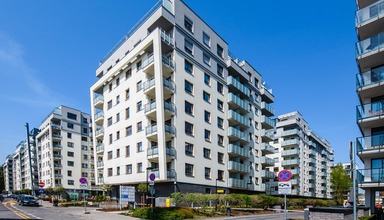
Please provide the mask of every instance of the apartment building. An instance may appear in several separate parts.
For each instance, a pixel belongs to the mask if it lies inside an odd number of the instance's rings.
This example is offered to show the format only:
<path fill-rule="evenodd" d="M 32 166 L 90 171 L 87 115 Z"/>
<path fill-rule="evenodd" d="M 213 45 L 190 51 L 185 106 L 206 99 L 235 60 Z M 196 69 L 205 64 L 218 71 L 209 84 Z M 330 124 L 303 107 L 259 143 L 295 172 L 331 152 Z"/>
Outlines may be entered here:
<path fill-rule="evenodd" d="M 155 173 L 156 196 L 167 196 L 174 191 L 189 192 L 214 193 L 218 188 L 226 192 L 263 191 L 262 183 L 275 175 L 263 172 L 264 164 L 272 165 L 273 161 L 267 159 L 266 155 L 272 152 L 260 147 L 273 139 L 273 130 L 275 126 L 273 106 L 274 98 L 271 89 L 267 88 L 260 75 L 247 61 L 241 61 L 228 51 L 228 43 L 220 36 L 181 0 L 164 0 L 158 2 L 123 38 L 101 61 L 96 71 L 97 80 L 90 90 L 91 96 L 93 139 L 95 148 L 96 184 L 113 184 L 116 193 L 118 185 L 133 185 L 146 182 L 149 173 Z"/>
<path fill-rule="evenodd" d="M 11 154 L 7 156 L 5 161 L 3 164 L 3 169 L 4 181 L 5 191 L 8 192 L 13 192 L 13 174 L 12 170 L 13 164 L 13 155 Z"/>
<path fill-rule="evenodd" d="M 39 175 L 39 180 L 45 183 L 45 188 L 63 187 L 66 189 L 80 189 L 79 178 L 86 177 L 89 181 L 89 185 L 94 185 L 94 181 L 93 158 L 93 150 L 90 146 L 90 132 L 91 134 L 90 124 L 91 120 L 89 115 L 78 110 L 61 105 L 53 110 L 42 122 L 39 128 L 40 132 L 37 136 L 37 148 Z"/>
<path fill-rule="evenodd" d="M 312 130 L 299 112 L 291 112 L 277 117 L 276 126 L 275 140 L 269 144 L 276 150 L 274 154 L 270 155 L 275 162 L 275 166 L 269 168 L 269 172 L 277 173 L 282 170 L 289 170 L 293 176 L 290 181 L 292 184 L 292 195 L 321 198 L 332 198 L 330 184 L 330 174 L 334 158 L 334 152 L 328 141 L 320 137 Z M 277 195 L 277 178 L 273 181 L 266 183 L 266 190 L 267 194 Z"/>
<path fill-rule="evenodd" d="M 358 67 L 357 80 L 357 93 L 360 102 L 356 109 L 357 113 L 357 123 L 361 133 L 361 137 L 356 137 L 356 143 L 357 153 L 359 157 L 364 164 L 364 169 L 360 169 L 358 175 L 357 174 L 359 187 L 365 190 L 365 205 L 371 207 L 372 213 L 376 203 L 382 203 L 384 192 L 384 154 L 383 150 L 384 144 L 384 15 L 384 0 L 357 0 L 356 25 L 356 29 L 358 41 L 356 45 L 356 58 Z"/>

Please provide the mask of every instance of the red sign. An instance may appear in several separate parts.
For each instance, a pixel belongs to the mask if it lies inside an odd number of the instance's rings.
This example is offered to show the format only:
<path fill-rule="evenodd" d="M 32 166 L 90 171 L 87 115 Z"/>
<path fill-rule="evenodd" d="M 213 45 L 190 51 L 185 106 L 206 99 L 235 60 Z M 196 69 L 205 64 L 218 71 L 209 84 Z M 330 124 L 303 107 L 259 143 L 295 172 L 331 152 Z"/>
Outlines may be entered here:
<path fill-rule="evenodd" d="M 285 182 L 289 181 L 292 177 L 292 173 L 288 170 L 283 170 L 278 173 L 278 177 L 279 181 L 284 182 Z"/>
<path fill-rule="evenodd" d="M 43 188 L 45 185 L 45 183 L 43 182 L 39 182 L 38 184 L 40 188 Z"/>

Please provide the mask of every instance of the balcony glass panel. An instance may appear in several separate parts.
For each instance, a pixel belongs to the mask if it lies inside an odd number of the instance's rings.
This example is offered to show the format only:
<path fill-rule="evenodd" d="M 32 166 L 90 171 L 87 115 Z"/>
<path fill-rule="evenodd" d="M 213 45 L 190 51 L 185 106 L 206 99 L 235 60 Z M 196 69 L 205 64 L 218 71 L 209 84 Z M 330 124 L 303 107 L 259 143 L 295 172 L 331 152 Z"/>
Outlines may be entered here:
<path fill-rule="evenodd" d="M 276 123 L 276 120 L 274 119 L 272 119 L 263 115 L 261 118 L 261 122 L 264 123 L 266 123 L 272 127 L 275 127 Z"/>
<path fill-rule="evenodd" d="M 233 119 L 248 127 L 249 127 L 249 121 L 248 124 L 246 118 L 242 116 L 236 112 L 232 110 L 229 110 L 228 113 L 228 119 Z"/>
<path fill-rule="evenodd" d="M 273 166 L 275 163 L 274 159 L 268 157 L 263 156 L 260 160 L 261 164 L 265 164 L 268 165 Z"/>
<path fill-rule="evenodd" d="M 155 78 L 152 78 L 147 81 L 145 82 L 144 83 L 143 87 L 144 91 L 145 91 L 149 89 L 155 85 Z"/>
<path fill-rule="evenodd" d="M 275 108 L 271 107 L 273 106 L 265 102 L 262 102 L 261 104 L 261 108 L 264 109 L 265 109 L 270 112 L 274 115 L 275 110 L 273 109 Z"/>
<path fill-rule="evenodd" d="M 231 127 L 229 127 L 228 130 L 228 136 L 234 136 L 240 139 L 244 140 L 248 142 L 250 141 L 249 135 L 235 128 Z"/>
<path fill-rule="evenodd" d="M 162 55 L 162 60 L 163 64 L 164 64 L 169 67 L 169 68 L 174 69 L 174 63 L 172 59 L 171 58 L 164 55 Z"/>
<path fill-rule="evenodd" d="M 384 100 L 383 100 L 363 105 L 357 106 L 357 120 L 360 120 L 373 117 L 380 116 L 384 115 Z"/>
<path fill-rule="evenodd" d="M 165 79 L 164 77 L 163 82 L 164 87 L 168 88 L 169 90 L 174 91 L 175 89 L 175 85 L 173 81 L 168 79 Z"/>
<path fill-rule="evenodd" d="M 361 137 L 357 138 L 356 143 L 356 145 L 358 153 L 362 152 L 363 151 L 376 150 L 380 150 L 378 151 L 384 150 L 384 134 L 379 134 L 377 135 L 369 136 L 365 137 Z"/>
<path fill-rule="evenodd" d="M 150 54 L 148 57 L 143 60 L 142 61 L 142 67 L 143 69 L 155 61 L 154 60 L 153 54 Z"/>
<path fill-rule="evenodd" d="M 275 148 L 269 144 L 267 143 L 261 143 L 260 148 L 262 151 L 267 151 L 273 153 L 275 152 Z"/>
<path fill-rule="evenodd" d="M 245 180 L 230 178 L 228 178 L 228 187 L 243 188 L 247 188 L 247 182 Z"/>
<path fill-rule="evenodd" d="M 228 164 L 228 169 L 230 170 L 234 170 L 236 171 L 249 173 L 250 168 L 249 167 L 248 165 L 242 164 L 237 162 L 231 161 L 229 161 Z"/>
<path fill-rule="evenodd" d="M 94 103 L 96 103 L 100 101 L 103 102 L 104 101 L 104 97 L 101 95 L 100 95 L 95 98 L 94 99 Z"/>
<path fill-rule="evenodd" d="M 272 130 L 268 130 L 262 129 L 261 132 L 261 136 L 265 136 L 273 140 L 274 138 L 274 131 Z"/>
<path fill-rule="evenodd" d="M 300 140 L 298 139 L 292 139 L 284 141 L 283 141 L 281 145 L 282 146 L 298 145 L 300 144 Z"/>
<path fill-rule="evenodd" d="M 228 102 L 230 102 L 234 103 L 238 106 L 247 111 L 249 111 L 249 106 L 248 101 L 243 100 L 232 93 L 229 93 L 228 96 Z"/>
<path fill-rule="evenodd" d="M 246 157 L 249 157 L 249 150 L 248 150 L 244 148 L 242 148 L 233 144 L 229 144 L 228 147 L 228 153 L 232 153 Z"/>
<path fill-rule="evenodd" d="M 357 55 L 360 56 L 373 51 L 380 49 L 384 47 L 384 32 L 381 32 L 381 33 L 359 42 L 356 45 Z"/>
<path fill-rule="evenodd" d="M 375 68 L 370 71 L 365 72 L 357 74 L 357 89 L 363 88 L 363 87 L 384 82 L 384 66 L 380 66 L 382 67 Z"/>
<path fill-rule="evenodd" d="M 104 117 L 104 112 L 100 111 L 102 112 L 100 112 L 96 114 L 95 115 L 95 120 L 99 120 L 97 119 Z"/>
<path fill-rule="evenodd" d="M 356 12 L 356 24 L 360 24 L 374 18 L 377 18 L 384 14 L 384 1 L 379 1 L 362 9 Z"/>
<path fill-rule="evenodd" d="M 283 166 L 288 165 L 299 165 L 300 164 L 300 160 L 298 159 L 292 159 L 290 160 L 285 160 L 281 162 L 283 163 L 281 163 Z"/>
<path fill-rule="evenodd" d="M 227 79 L 227 83 L 234 86 L 236 88 L 247 96 L 251 95 L 250 94 L 249 89 L 247 88 L 241 83 L 237 80 L 231 76 L 228 76 Z"/>
<path fill-rule="evenodd" d="M 282 156 L 293 155 L 295 155 L 300 154 L 300 150 L 298 149 L 292 149 L 290 150 L 286 150 L 282 151 Z"/>

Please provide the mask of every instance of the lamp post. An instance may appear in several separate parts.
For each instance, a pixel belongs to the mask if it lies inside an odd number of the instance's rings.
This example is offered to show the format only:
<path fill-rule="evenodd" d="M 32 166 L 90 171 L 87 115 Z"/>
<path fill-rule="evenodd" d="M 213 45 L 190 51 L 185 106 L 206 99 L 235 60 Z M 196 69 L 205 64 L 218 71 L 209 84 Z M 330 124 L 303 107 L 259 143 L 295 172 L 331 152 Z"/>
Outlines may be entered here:
<path fill-rule="evenodd" d="M 34 181 L 32 170 L 32 162 L 31 153 L 30 138 L 29 129 L 29 125 L 27 122 L 25 125 L 27 133 L 27 143 L 28 151 L 29 163 L 31 183 L 31 187 L 32 195 L 35 196 Z"/>
<path fill-rule="evenodd" d="M 215 182 L 216 180 L 215 189 L 215 194 L 219 193 L 218 192 L 218 190 L 217 181 L 221 179 L 216 178 Z"/>
<path fill-rule="evenodd" d="M 148 197 L 147 199 L 148 195 L 148 170 L 152 170 L 154 168 L 150 167 L 147 167 L 146 170 L 146 189 L 145 204 L 147 208 L 148 202 Z"/>

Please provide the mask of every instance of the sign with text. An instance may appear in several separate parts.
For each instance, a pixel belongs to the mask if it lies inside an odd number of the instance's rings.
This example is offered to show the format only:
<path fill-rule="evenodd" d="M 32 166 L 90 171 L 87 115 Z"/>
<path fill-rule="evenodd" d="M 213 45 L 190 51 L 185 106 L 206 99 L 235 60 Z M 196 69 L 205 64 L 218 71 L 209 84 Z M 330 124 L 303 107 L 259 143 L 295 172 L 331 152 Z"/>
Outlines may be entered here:
<path fill-rule="evenodd" d="M 279 182 L 278 185 L 278 194 L 284 194 L 288 195 L 286 194 L 290 195 L 292 192 L 292 186 L 291 182 Z"/>
<path fill-rule="evenodd" d="M 130 202 L 135 202 L 135 187 L 127 186 L 120 186 L 120 207 L 122 207 L 126 205 Z"/>

